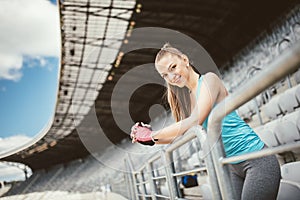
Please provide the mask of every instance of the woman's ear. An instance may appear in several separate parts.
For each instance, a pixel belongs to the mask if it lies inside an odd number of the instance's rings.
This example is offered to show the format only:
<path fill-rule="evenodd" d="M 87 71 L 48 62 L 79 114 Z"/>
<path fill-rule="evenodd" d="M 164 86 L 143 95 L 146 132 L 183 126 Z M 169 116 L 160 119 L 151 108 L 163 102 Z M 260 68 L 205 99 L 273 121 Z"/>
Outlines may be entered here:
<path fill-rule="evenodd" d="M 184 62 L 185 62 L 188 67 L 189 65 L 189 61 L 188 57 L 184 54 L 182 54 L 182 58 Z"/>

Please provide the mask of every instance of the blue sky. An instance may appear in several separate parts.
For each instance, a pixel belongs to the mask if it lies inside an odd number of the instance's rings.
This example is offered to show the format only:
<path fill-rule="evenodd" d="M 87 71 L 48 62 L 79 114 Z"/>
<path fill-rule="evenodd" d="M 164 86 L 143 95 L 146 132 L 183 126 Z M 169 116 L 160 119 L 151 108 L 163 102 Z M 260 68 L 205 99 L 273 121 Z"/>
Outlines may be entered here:
<path fill-rule="evenodd" d="M 57 95 L 59 67 L 60 43 L 59 16 L 55 0 L 1 0 L 0 3 L 0 91 L 0 154 L 7 152 L 9 150 L 16 149 L 21 145 L 29 141 L 44 128 L 54 114 Z M 5 180 L 24 180 L 24 173 L 19 169 L 15 167 L 9 167 L 4 163 L 0 163 L 0 181 Z"/>
<path fill-rule="evenodd" d="M 60 44 L 59 15 L 55 0 L 1 0 L 0 3 L 0 68 L 0 154 L 6 151 L 17 147 L 27 142 L 42 130 L 46 125 L 54 114 L 57 94 L 59 66 Z"/>
<path fill-rule="evenodd" d="M 25 57 L 20 71 L 22 75 L 19 81 L 4 80 L 0 80 L 0 86 L 2 89 L 0 92 L 0 108 L 1 112 L 0 119 L 1 123 L 0 130 L 0 137 L 4 138 L 14 135 L 23 134 L 31 137 L 37 134 L 49 120 L 53 114 L 55 103 L 57 90 L 58 62 L 58 57 L 43 57 L 44 62 L 42 67 L 39 60 L 34 58 Z"/>

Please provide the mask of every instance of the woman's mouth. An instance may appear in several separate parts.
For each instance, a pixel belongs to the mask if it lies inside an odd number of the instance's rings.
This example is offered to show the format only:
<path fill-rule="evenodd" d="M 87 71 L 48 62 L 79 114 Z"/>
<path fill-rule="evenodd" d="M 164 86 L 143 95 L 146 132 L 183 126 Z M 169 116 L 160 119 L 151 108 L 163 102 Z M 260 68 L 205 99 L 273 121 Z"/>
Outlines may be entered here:
<path fill-rule="evenodd" d="M 176 84 L 180 82 L 181 78 L 181 76 L 179 75 L 175 77 L 173 81 L 173 83 L 177 83 Z"/>

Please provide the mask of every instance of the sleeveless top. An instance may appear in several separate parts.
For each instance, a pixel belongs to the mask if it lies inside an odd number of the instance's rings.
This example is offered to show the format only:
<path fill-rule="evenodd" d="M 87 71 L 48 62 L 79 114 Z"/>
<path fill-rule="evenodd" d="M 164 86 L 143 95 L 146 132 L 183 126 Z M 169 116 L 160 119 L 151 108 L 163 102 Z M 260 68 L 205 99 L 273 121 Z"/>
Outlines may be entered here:
<path fill-rule="evenodd" d="M 243 121 L 240 117 L 235 110 L 226 116 L 222 119 L 222 125 L 221 129 L 222 135 L 222 141 L 224 146 L 226 157 L 229 157 L 243 154 L 261 150 L 264 146 L 264 143 L 248 124 Z M 197 89 L 196 100 L 200 94 L 200 90 L 203 77 L 204 76 L 200 76 Z M 207 124 L 209 115 L 205 120 L 202 125 L 205 130 L 207 130 Z M 239 163 L 243 161 L 238 162 L 233 163 Z"/>

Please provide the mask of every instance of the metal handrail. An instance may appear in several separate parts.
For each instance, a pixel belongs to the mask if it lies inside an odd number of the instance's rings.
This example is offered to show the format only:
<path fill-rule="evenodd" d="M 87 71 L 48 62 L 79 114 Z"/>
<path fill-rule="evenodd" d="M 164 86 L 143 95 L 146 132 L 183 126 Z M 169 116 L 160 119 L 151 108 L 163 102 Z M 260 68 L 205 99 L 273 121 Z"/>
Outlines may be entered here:
<path fill-rule="evenodd" d="M 132 170 L 132 176 L 134 188 L 133 191 L 135 191 L 136 199 L 138 196 L 147 197 L 152 197 L 152 199 L 156 199 L 157 197 L 169 199 L 180 199 L 178 191 L 178 186 L 175 180 L 177 176 L 178 177 L 197 172 L 207 171 L 210 180 L 210 184 L 212 188 L 214 198 L 217 199 L 219 198 L 219 188 L 217 183 L 215 179 L 216 174 L 214 168 L 212 158 L 207 150 L 206 139 L 206 135 L 205 130 L 200 126 L 198 125 L 191 128 L 178 140 L 176 140 L 159 154 L 154 155 L 153 157 L 148 160 L 148 162 L 141 166 L 138 170 L 134 170 L 131 164 L 129 159 L 128 164 Z M 182 171 L 175 173 L 174 167 L 172 164 L 174 160 L 173 159 L 172 153 L 180 147 L 189 142 L 196 137 L 201 144 L 201 146 L 206 154 L 204 158 L 207 167 L 199 167 L 195 169 Z M 168 184 L 169 192 L 170 197 L 161 194 L 157 194 L 155 190 L 155 183 L 154 181 L 159 179 L 166 179 Z M 155 176 L 152 172 L 152 168 L 151 164 L 158 159 L 163 159 L 164 163 L 165 169 L 166 174 L 162 176 Z M 145 184 L 150 182 L 151 194 L 146 194 L 146 191 L 143 191 L 143 193 L 139 193 L 137 187 Z M 142 174 L 144 169 L 147 169 L 148 176 L 148 180 L 137 182 L 137 178 L 135 176 L 138 174 Z"/>
<path fill-rule="evenodd" d="M 296 142 L 285 144 L 278 146 L 277 146 L 270 148 L 264 149 L 260 151 L 249 153 L 237 156 L 230 157 L 228 158 L 224 158 L 220 160 L 221 164 L 228 164 L 233 162 L 237 162 L 237 161 L 253 159 L 258 158 L 263 156 L 261 155 L 265 156 L 282 153 L 285 152 L 298 148 L 300 148 L 300 141 L 296 141 Z"/>
<path fill-rule="evenodd" d="M 220 189 L 221 193 L 223 199 L 234 199 L 234 195 L 233 192 L 229 173 L 228 166 L 222 164 L 222 159 L 224 162 L 224 149 L 220 139 L 221 133 L 221 122 L 224 117 L 240 106 L 256 96 L 267 88 L 275 83 L 280 80 L 287 75 L 295 71 L 299 68 L 300 60 L 300 42 L 297 42 L 293 47 L 277 57 L 274 61 L 257 75 L 251 79 L 232 94 L 227 97 L 214 108 L 211 113 L 208 122 L 208 141 L 210 146 L 214 164 L 216 171 Z M 256 154 L 260 157 L 264 156 L 267 151 L 262 151 Z M 274 154 L 275 154 L 274 147 L 268 150 Z M 246 160 L 247 158 L 246 154 L 245 156 Z"/>
<path fill-rule="evenodd" d="M 172 175 L 176 177 L 177 176 L 182 176 L 190 174 L 197 173 L 195 172 L 207 171 L 207 168 L 205 167 L 200 167 L 190 170 L 185 171 L 176 173 L 172 173 L 174 174 Z"/>

